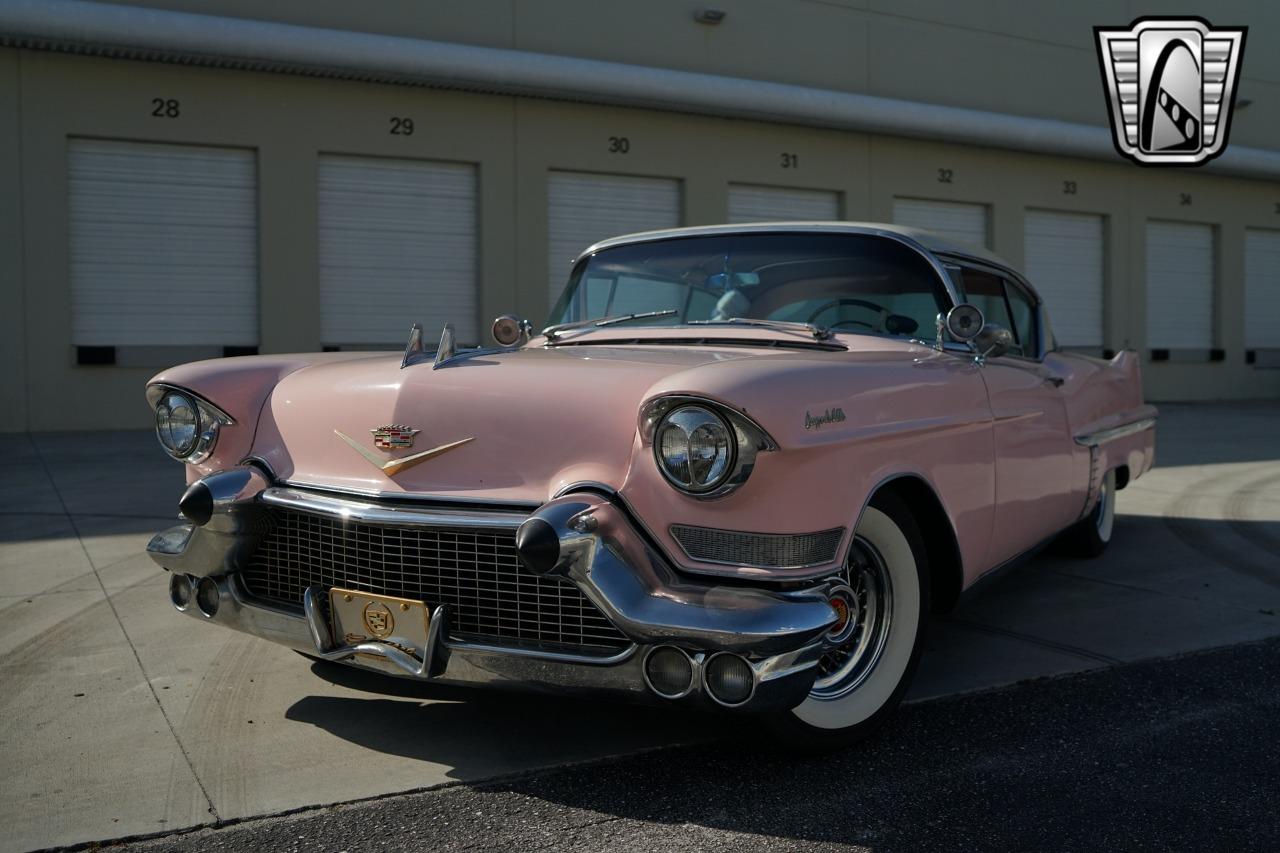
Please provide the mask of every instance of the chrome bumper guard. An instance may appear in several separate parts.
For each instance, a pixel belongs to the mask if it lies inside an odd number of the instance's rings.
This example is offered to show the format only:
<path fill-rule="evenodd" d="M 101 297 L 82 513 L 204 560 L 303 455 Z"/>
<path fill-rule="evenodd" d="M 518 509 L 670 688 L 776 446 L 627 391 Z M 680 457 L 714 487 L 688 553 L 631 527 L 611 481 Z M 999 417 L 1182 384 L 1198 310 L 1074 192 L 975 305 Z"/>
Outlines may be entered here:
<path fill-rule="evenodd" d="M 651 649 L 676 645 L 694 661 L 694 682 L 683 698 L 721 702 L 707 690 L 700 662 L 719 651 L 740 655 L 751 668 L 755 682 L 749 699 L 733 707 L 751 711 L 783 709 L 799 704 L 811 688 L 826 634 L 836 619 L 822 585 L 789 592 L 688 579 L 679 575 L 645 539 L 618 505 L 596 493 L 575 493 L 550 501 L 530 516 L 387 505 L 359 499 L 267 484 L 256 471 L 235 468 L 203 479 L 214 496 L 212 517 L 203 525 L 185 523 L 155 535 L 146 550 L 158 564 L 174 573 L 172 588 L 186 583 L 187 596 L 173 595 L 174 606 L 189 616 L 268 639 L 317 658 L 362 666 L 360 656 L 373 655 L 388 660 L 403 676 L 451 684 L 494 685 L 545 691 L 603 693 L 629 699 L 661 701 L 647 685 L 645 663 Z M 335 641 L 322 604 L 329 591 L 314 586 L 305 591 L 302 612 L 283 609 L 248 595 L 237 573 L 269 526 L 269 506 L 282 505 L 374 523 L 397 524 L 468 523 L 511 526 L 535 520 L 548 526 L 558 542 L 558 555 L 536 567 L 572 581 L 633 644 L 609 657 L 558 653 L 529 647 L 483 645 L 449 638 L 449 608 L 435 606 L 422 657 L 376 640 L 344 645 Z"/>

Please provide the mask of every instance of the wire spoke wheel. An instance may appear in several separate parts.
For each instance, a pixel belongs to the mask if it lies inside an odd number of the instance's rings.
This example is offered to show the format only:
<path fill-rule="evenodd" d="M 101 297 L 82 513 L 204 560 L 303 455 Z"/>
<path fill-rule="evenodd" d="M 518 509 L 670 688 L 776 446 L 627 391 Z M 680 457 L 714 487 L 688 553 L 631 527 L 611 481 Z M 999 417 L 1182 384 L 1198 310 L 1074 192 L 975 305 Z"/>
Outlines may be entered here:
<path fill-rule="evenodd" d="M 819 674 L 810 693 L 811 698 L 821 700 L 839 699 L 857 689 L 874 670 L 884 651 L 891 625 L 893 608 L 891 579 L 884 559 L 871 543 L 861 537 L 856 537 L 842 577 L 845 586 L 837 593 L 842 605 L 841 620 L 828 635 L 833 644 L 824 654 L 818 665 Z"/>

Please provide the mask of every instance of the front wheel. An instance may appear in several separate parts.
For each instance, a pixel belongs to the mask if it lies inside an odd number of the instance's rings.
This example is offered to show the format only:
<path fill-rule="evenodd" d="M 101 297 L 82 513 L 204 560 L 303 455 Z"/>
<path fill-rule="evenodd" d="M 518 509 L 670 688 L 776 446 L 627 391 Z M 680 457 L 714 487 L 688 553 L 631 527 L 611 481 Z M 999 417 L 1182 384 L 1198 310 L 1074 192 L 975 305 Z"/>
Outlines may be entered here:
<path fill-rule="evenodd" d="M 808 696 L 800 705 L 771 719 L 773 730 L 787 745 L 816 750 L 836 748 L 861 740 L 881 725 L 900 701 L 910 682 L 921 651 L 929 609 L 929 575 L 926 553 L 918 526 L 905 503 L 892 494 L 877 496 L 865 510 L 855 532 L 841 587 L 833 595 L 833 603 L 842 618 L 827 637 L 831 645 L 819 663 L 819 674 Z"/>

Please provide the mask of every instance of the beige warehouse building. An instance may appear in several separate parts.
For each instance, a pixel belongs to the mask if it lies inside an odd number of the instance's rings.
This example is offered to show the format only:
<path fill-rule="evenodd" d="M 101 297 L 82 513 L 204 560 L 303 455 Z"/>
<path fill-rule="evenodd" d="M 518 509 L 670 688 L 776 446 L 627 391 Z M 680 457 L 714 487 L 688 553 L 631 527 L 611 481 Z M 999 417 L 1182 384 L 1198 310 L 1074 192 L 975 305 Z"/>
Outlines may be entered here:
<path fill-rule="evenodd" d="M 1199 4 L 1212 24 L 1250 26 L 1229 150 L 1207 168 L 1140 168 L 1112 148 L 1092 28 L 1166 10 L 1143 3 L 1023 4 L 869 0 L 650 0 L 632 3 L 591 0 L 392 0 L 363 4 L 324 0 L 158 0 L 128 3 L 0 0 L 0 356 L 0 431 L 140 427 L 150 422 L 141 386 L 160 367 L 192 359 L 257 353 L 402 346 L 414 320 L 432 334 L 451 321 L 463 342 L 485 342 L 490 318 L 511 310 L 541 323 L 575 253 L 607 235 L 679 225 L 787 219 L 875 219 L 928 227 L 992 249 L 1023 270 L 1046 298 L 1059 341 L 1092 353 L 1138 350 L 1152 400 L 1280 397 L 1280 5 L 1257 2 Z"/>

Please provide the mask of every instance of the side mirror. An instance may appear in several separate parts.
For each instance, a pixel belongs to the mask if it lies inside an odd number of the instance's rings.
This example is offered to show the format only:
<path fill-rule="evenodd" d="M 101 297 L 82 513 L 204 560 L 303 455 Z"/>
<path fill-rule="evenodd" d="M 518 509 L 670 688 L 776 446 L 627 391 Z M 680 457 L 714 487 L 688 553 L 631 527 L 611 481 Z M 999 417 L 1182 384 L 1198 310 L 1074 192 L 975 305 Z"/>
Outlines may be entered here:
<path fill-rule="evenodd" d="M 502 315 L 495 319 L 492 328 L 492 334 L 496 342 L 503 346 L 521 346 L 529 341 L 531 334 L 531 323 L 526 319 L 511 315 Z"/>
<path fill-rule="evenodd" d="M 975 347 L 982 358 L 998 357 L 1007 353 L 1015 344 L 1012 333 L 1009 329 L 992 323 L 988 323 L 983 325 L 981 330 L 974 340 Z"/>
<path fill-rule="evenodd" d="M 948 332 L 954 340 L 962 343 L 971 341 L 980 333 L 984 326 L 984 318 L 981 310 L 971 304 L 963 303 L 952 308 L 945 316 L 939 324 L 938 335 L 940 345 L 943 328 Z"/>

